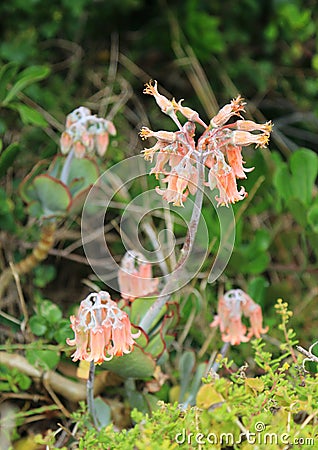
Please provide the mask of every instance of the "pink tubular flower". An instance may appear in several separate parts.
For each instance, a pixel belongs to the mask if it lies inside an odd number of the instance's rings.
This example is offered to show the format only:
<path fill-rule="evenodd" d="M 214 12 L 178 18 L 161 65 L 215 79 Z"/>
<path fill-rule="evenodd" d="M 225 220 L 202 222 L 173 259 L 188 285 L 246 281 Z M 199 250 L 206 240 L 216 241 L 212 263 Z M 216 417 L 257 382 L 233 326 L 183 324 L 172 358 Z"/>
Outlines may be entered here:
<path fill-rule="evenodd" d="M 257 144 L 257 146 L 264 147 L 268 144 L 269 136 L 268 134 L 253 134 L 250 132 L 237 130 L 233 131 L 232 141 L 233 145 L 236 145 L 245 146 L 253 144 Z"/>
<path fill-rule="evenodd" d="M 189 158 L 184 161 L 183 160 L 177 165 L 167 177 L 162 180 L 163 182 L 168 183 L 166 190 L 163 190 L 158 187 L 156 189 L 157 193 L 162 196 L 169 203 L 173 203 L 174 206 L 183 206 L 183 202 L 187 198 L 189 191 L 192 195 L 197 191 L 198 176 L 196 168 L 192 164 Z"/>
<path fill-rule="evenodd" d="M 158 187 L 156 187 L 156 192 L 160 195 L 169 203 L 173 203 L 174 206 L 183 206 L 183 202 L 184 202 L 187 196 L 187 192 L 183 192 L 186 190 L 188 182 L 184 178 L 180 178 L 176 173 L 170 173 L 167 177 L 163 179 L 163 182 L 168 183 L 167 188 L 165 189 L 161 189 Z"/>
<path fill-rule="evenodd" d="M 122 259 L 121 266 L 118 272 L 118 278 L 119 286 L 122 298 L 131 301 L 137 298 L 145 297 L 156 292 L 158 287 L 159 279 L 152 277 L 152 273 L 151 264 L 145 260 L 141 254 L 135 251 L 128 251 Z"/>
<path fill-rule="evenodd" d="M 262 333 L 266 333 L 268 331 L 268 327 L 264 328 L 262 326 L 262 312 L 260 306 L 255 303 L 245 292 L 240 289 L 230 290 L 219 299 L 218 304 L 218 314 L 214 317 L 214 321 L 210 325 L 210 327 L 219 326 L 222 334 L 222 340 L 225 342 L 229 342 L 233 345 L 237 345 L 243 342 L 248 342 L 252 336 L 259 338 Z M 251 327 L 246 336 L 246 326 L 242 324 L 241 319 L 242 314 L 250 319 Z"/>
<path fill-rule="evenodd" d="M 247 195 L 243 186 L 238 192 L 236 181 L 234 168 L 226 163 L 223 153 L 216 154 L 215 163 L 211 162 L 211 168 L 209 172 L 208 182 L 207 184 L 212 191 L 216 186 L 219 191 L 219 196 L 215 197 L 218 202 L 218 205 L 224 205 L 228 206 L 229 203 L 236 203 L 236 202 L 244 199 Z"/>
<path fill-rule="evenodd" d="M 107 292 L 101 291 L 100 292 L 91 294 L 81 302 L 77 316 L 71 316 L 71 327 L 75 334 L 75 339 L 66 339 L 66 343 L 71 346 L 76 346 L 76 350 L 72 357 L 73 361 L 81 360 L 92 361 L 96 364 L 111 360 L 115 356 L 119 356 L 132 351 L 135 343 L 134 339 L 140 336 L 140 331 L 135 334 L 131 334 L 131 324 L 127 313 L 121 310 L 111 298 Z"/>
<path fill-rule="evenodd" d="M 61 136 L 60 142 L 62 155 L 63 154 L 67 154 L 69 151 L 73 143 L 71 135 L 68 132 L 64 131 Z"/>
<path fill-rule="evenodd" d="M 224 107 L 220 109 L 216 116 L 215 116 L 211 119 L 210 123 L 212 127 L 218 127 L 224 125 L 231 117 L 235 115 L 240 116 L 240 112 L 244 112 L 245 111 L 244 107 L 245 103 L 243 98 L 239 95 L 237 98 L 232 100 L 230 104 L 225 105 Z"/>
<path fill-rule="evenodd" d="M 86 149 L 84 145 L 81 141 L 77 141 L 73 143 L 73 147 L 75 155 L 79 160 L 85 156 Z"/>
<path fill-rule="evenodd" d="M 97 153 L 101 156 L 103 156 L 105 153 L 107 149 L 109 142 L 109 134 L 106 132 L 102 132 L 104 133 L 97 134 L 96 137 Z"/>
<path fill-rule="evenodd" d="M 87 352 L 88 341 L 89 337 L 89 333 L 85 332 L 83 328 L 80 325 L 80 319 L 74 316 L 70 316 L 71 323 L 71 327 L 74 331 L 76 330 L 75 334 L 75 338 L 72 340 L 67 338 L 67 344 L 72 346 L 76 345 L 76 350 L 72 357 L 74 361 L 81 359 L 86 359 L 89 355 Z"/>
<path fill-rule="evenodd" d="M 250 131 L 248 132 L 257 131 L 261 131 L 269 135 L 272 129 L 272 125 L 271 121 L 267 122 L 264 124 L 258 124 L 250 120 L 236 120 L 235 125 L 237 130 Z"/>
<path fill-rule="evenodd" d="M 98 155 L 103 156 L 107 149 L 109 142 L 109 135 L 116 135 L 116 129 L 111 121 L 92 115 L 90 109 L 83 107 L 79 107 L 67 116 L 66 123 L 66 130 L 61 134 L 60 144 L 62 154 L 66 154 L 73 150 L 76 158 L 83 158 L 87 152 L 90 153 L 95 150 Z"/>
<path fill-rule="evenodd" d="M 176 141 L 176 133 L 172 132 L 164 131 L 159 131 L 155 132 L 151 130 L 147 127 L 142 127 L 140 134 L 141 138 L 144 139 L 151 137 L 154 137 L 160 141 L 162 141 L 166 143 L 167 144 L 172 143 Z"/>
<path fill-rule="evenodd" d="M 157 180 L 158 178 L 160 173 L 164 173 L 164 168 L 170 158 L 170 154 L 167 152 L 160 152 L 157 156 L 156 165 L 151 169 L 150 174 L 152 174 L 154 173 L 156 177 Z"/>
<path fill-rule="evenodd" d="M 182 98 L 178 103 L 174 100 L 172 102 L 174 107 L 176 111 L 178 111 L 186 118 L 191 122 L 195 122 L 200 124 L 201 125 L 205 128 L 207 128 L 207 125 L 203 122 L 199 116 L 198 112 L 188 107 L 185 107 L 181 104 L 183 100 Z"/>
<path fill-rule="evenodd" d="M 157 83 L 155 80 L 153 85 L 151 79 L 148 84 L 147 82 L 145 86 L 143 93 L 148 94 L 154 96 L 156 102 L 160 108 L 162 112 L 163 112 L 173 118 L 174 121 L 177 121 L 177 118 L 175 114 L 174 109 L 173 103 L 164 96 L 158 92 Z"/>
<path fill-rule="evenodd" d="M 261 307 L 252 300 L 252 298 L 245 293 L 243 293 L 245 297 L 245 301 L 242 305 L 242 310 L 244 315 L 249 318 L 251 326 L 248 332 L 248 336 L 250 339 L 253 335 L 257 338 L 261 337 L 260 335 L 268 331 L 268 326 L 263 328 L 262 324 L 263 320 Z"/>
<path fill-rule="evenodd" d="M 123 356 L 123 354 L 130 353 L 133 347 L 134 343 L 133 337 L 137 337 L 128 332 L 126 332 L 130 330 L 130 322 L 127 315 L 123 317 L 122 322 L 123 325 L 122 328 L 116 328 L 113 332 L 113 345 L 111 349 L 110 347 L 109 353 L 114 356 Z M 138 335 L 140 335 L 140 330 Z"/>
<path fill-rule="evenodd" d="M 233 171 L 234 174 L 236 178 L 240 178 L 243 179 L 247 178 L 245 172 L 249 172 L 253 170 L 255 168 L 250 168 L 248 169 L 243 167 L 244 161 L 243 162 L 242 151 L 242 147 L 238 146 L 234 146 L 229 144 L 226 148 L 226 154 L 228 162 Z"/>
<path fill-rule="evenodd" d="M 223 205 L 227 206 L 231 203 L 236 203 L 236 202 L 244 199 L 247 195 L 243 186 L 239 191 L 238 191 L 234 173 L 232 169 L 227 172 L 225 171 L 221 172 L 213 171 L 213 167 L 209 173 L 209 180 L 208 185 L 213 189 L 214 185 L 218 188 L 219 192 L 219 196 L 215 197 L 219 205 Z"/>

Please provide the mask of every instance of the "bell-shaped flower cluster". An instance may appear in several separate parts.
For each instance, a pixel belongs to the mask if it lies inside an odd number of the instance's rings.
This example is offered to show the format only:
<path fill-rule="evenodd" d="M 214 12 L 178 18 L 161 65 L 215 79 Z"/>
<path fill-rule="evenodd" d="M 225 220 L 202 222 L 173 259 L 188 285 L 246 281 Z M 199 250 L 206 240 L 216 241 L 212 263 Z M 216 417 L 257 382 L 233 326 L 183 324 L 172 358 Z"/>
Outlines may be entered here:
<path fill-rule="evenodd" d="M 222 336 L 222 340 L 225 342 L 229 342 L 233 345 L 237 345 L 243 342 L 247 342 L 254 336 L 259 339 L 262 334 L 268 332 L 268 327 L 263 328 L 262 324 L 263 320 L 261 307 L 252 300 L 252 298 L 241 289 L 234 289 L 227 292 L 219 298 L 217 312 L 218 314 L 214 317 L 214 321 L 209 326 L 214 327 L 219 326 Z M 250 328 L 247 330 L 241 319 L 242 315 L 250 319 Z"/>
<path fill-rule="evenodd" d="M 156 292 L 158 287 L 159 279 L 152 277 L 152 271 L 151 264 L 147 261 L 146 261 L 141 253 L 134 251 L 128 251 L 122 259 L 120 268 L 118 272 L 118 282 L 122 298 L 131 301 L 137 298 L 145 297 Z"/>
<path fill-rule="evenodd" d="M 85 107 L 79 107 L 67 116 L 65 131 L 62 133 L 60 141 L 61 150 L 62 154 L 66 154 L 73 150 L 76 158 L 82 158 L 86 155 L 96 151 L 98 155 L 103 156 L 107 149 L 109 142 L 109 135 L 116 135 L 116 130 L 114 124 L 109 120 L 92 115 L 90 110 Z"/>
<path fill-rule="evenodd" d="M 112 301 L 108 292 L 100 291 L 101 292 L 91 294 L 81 302 L 77 316 L 71 316 L 71 327 L 75 334 L 75 339 L 67 339 L 67 344 L 71 346 L 76 346 L 76 350 L 72 357 L 73 361 L 81 360 L 92 361 L 96 364 L 111 360 L 115 356 L 120 356 L 131 352 L 135 343 L 134 339 L 140 336 L 140 332 L 133 334 L 131 331 L 131 324 L 127 313 L 121 310 L 114 301 Z"/>
<path fill-rule="evenodd" d="M 188 107 L 182 106 L 182 101 L 169 100 L 158 92 L 157 81 L 147 83 L 144 92 L 154 97 L 162 112 L 171 117 L 179 131 L 153 131 L 146 127 L 142 128 L 140 133 L 141 139 L 156 138 L 155 146 L 143 149 L 144 157 L 151 162 L 157 153 L 156 165 L 149 173 L 155 173 L 157 180 L 160 173 L 165 175 L 162 181 L 168 185 L 164 191 L 158 187 L 157 191 L 166 200 L 176 206 L 181 206 L 189 193 L 195 193 L 198 186 L 198 164 L 203 164 L 208 170 L 208 175 L 205 183 L 212 190 L 217 187 L 219 194 L 215 197 L 219 205 L 228 205 L 244 199 L 247 195 L 243 186 L 238 190 L 236 179 L 241 178 L 246 178 L 246 173 L 253 169 L 245 169 L 242 154 L 242 147 L 253 145 L 257 147 L 267 147 L 272 125 L 270 121 L 264 124 L 258 124 L 250 120 L 244 120 L 241 115 L 244 111 L 245 101 L 239 96 L 221 109 L 210 121 L 209 125 L 206 125 L 197 112 Z M 194 139 L 197 125 L 205 128 L 198 140 Z M 178 115 L 179 112 L 187 121 L 182 125 L 179 120 Z M 229 123 L 227 122 L 234 117 L 240 119 Z"/>

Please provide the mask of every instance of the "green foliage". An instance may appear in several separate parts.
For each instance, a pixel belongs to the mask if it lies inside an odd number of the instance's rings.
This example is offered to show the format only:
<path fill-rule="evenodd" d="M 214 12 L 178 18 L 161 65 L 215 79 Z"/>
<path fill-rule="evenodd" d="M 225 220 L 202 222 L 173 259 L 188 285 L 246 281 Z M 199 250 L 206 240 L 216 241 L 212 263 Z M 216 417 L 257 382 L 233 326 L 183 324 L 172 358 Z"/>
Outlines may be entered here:
<path fill-rule="evenodd" d="M 170 395 L 170 399 L 173 404 L 176 399 L 180 403 L 185 403 L 191 405 L 195 404 L 195 400 L 200 386 L 202 377 L 207 367 L 206 363 L 203 363 L 196 365 L 196 361 L 193 352 L 188 351 L 183 353 L 180 358 L 179 362 L 180 386 L 176 386 L 174 392 L 171 388 Z M 179 394 L 176 396 L 175 394 Z"/>
<path fill-rule="evenodd" d="M 0 387 L 0 391 L 5 392 L 12 392 L 17 393 L 21 391 L 27 391 L 31 385 L 32 381 L 31 378 L 17 370 L 18 369 L 13 369 L 9 370 L 6 366 L 2 365 L 1 366 Z"/>
<path fill-rule="evenodd" d="M 0 186 L 0 228 L 8 232 L 12 232 L 14 234 L 18 234 L 20 231 L 19 225 L 25 218 L 25 212 L 23 202 L 20 196 L 15 192 L 8 192 L 4 187 Z M 0 157 L 0 167 L 1 165 L 1 155 Z"/>
<path fill-rule="evenodd" d="M 219 54 L 223 52 L 225 48 L 225 42 L 220 28 L 220 18 L 211 11 L 209 11 L 210 8 L 203 9 L 199 8 L 196 0 L 187 0 L 184 5 L 185 14 L 185 18 L 183 25 L 191 44 L 195 49 L 199 58 L 205 60 L 210 52 L 211 53 Z M 205 36 L 204 40 L 202 43 L 202 36 Z"/>
<path fill-rule="evenodd" d="M 30 216 L 38 218 L 47 218 L 58 217 L 65 214 L 69 207 L 71 202 L 71 197 L 68 190 L 62 182 L 45 174 L 46 175 L 40 175 L 34 178 L 32 185 L 28 191 L 27 195 L 31 200 L 28 209 Z"/>
<path fill-rule="evenodd" d="M 253 274 L 257 275 L 264 272 L 268 265 L 270 260 L 270 256 L 268 250 L 270 243 L 270 233 L 266 230 L 257 230 L 252 240 L 247 243 L 243 243 L 235 250 L 231 259 L 231 264 L 239 266 L 241 273 L 246 274 Z"/>
<path fill-rule="evenodd" d="M 300 225 L 305 226 L 307 222 L 306 218 L 308 210 L 308 216 L 311 217 L 311 224 L 315 225 L 315 207 L 313 204 L 313 190 L 318 171 L 318 156 L 310 150 L 306 149 L 300 149 L 292 154 L 288 164 L 283 162 L 279 164 L 275 172 L 273 182 L 279 197 L 291 212 Z"/>
<path fill-rule="evenodd" d="M 24 126 L 29 124 L 42 127 L 46 127 L 48 124 L 41 114 L 34 108 L 24 104 L 19 99 L 19 94 L 25 90 L 29 86 L 48 77 L 50 71 L 48 67 L 42 66 L 31 66 L 19 71 L 19 65 L 13 62 L 7 64 L 2 66 L 0 70 L 0 107 L 10 109 L 18 112 Z M 1 157 L 0 164 L 0 177 L 5 165 L 8 167 L 8 163 L 13 161 L 18 150 L 17 144 L 12 144 L 6 149 L 6 153 Z M 4 161 L 1 160 L 5 157 Z"/>
<path fill-rule="evenodd" d="M 15 76 L 11 78 L 7 76 L 9 71 L 12 66 L 8 65 L 2 68 L 2 72 L 0 75 L 0 81 L 1 87 L 0 91 L 4 92 L 4 95 L 0 97 L 1 105 L 3 107 L 9 106 L 9 105 L 16 96 L 28 86 L 47 77 L 50 71 L 47 67 L 37 66 L 31 66 L 16 74 L 16 70 L 13 71 Z M 5 92 L 7 85 L 12 83 L 12 87 L 9 88 L 8 92 Z"/>
<path fill-rule="evenodd" d="M 111 423 L 111 410 L 109 406 L 103 401 L 101 397 L 97 397 L 94 402 L 96 418 L 97 418 L 100 429 L 101 428 L 105 427 Z"/>
<path fill-rule="evenodd" d="M 72 337 L 72 332 L 70 328 L 70 324 L 68 319 L 63 319 L 62 309 L 56 304 L 49 300 L 43 299 L 40 298 L 37 303 L 36 313 L 30 317 L 29 324 L 32 333 L 36 336 L 45 338 L 49 341 L 54 340 L 60 344 L 65 344 L 66 338 Z"/>
<path fill-rule="evenodd" d="M 167 349 L 172 340 L 168 333 L 168 329 L 172 329 L 178 319 L 178 312 L 176 309 L 174 303 L 167 306 L 164 306 L 153 322 L 152 326 L 154 330 L 147 338 L 142 334 L 140 338 L 136 342 L 142 347 L 144 351 L 153 357 L 158 358 L 167 353 Z M 144 311 L 151 307 L 157 299 L 157 297 L 151 298 L 139 298 L 134 300 L 129 310 L 129 316 L 132 323 L 139 325 L 140 321 L 144 314 Z"/>
<path fill-rule="evenodd" d="M 204 389 L 204 402 L 198 407 L 189 407 L 184 409 L 177 404 L 165 404 L 159 401 L 159 409 L 155 410 L 150 417 L 134 410 L 131 415 L 136 425 L 131 429 L 119 432 L 111 425 L 98 432 L 91 428 L 79 442 L 79 449 L 93 449 L 116 448 L 126 449 L 137 448 L 141 450 L 149 448 L 155 449 L 188 448 L 199 448 L 200 444 L 209 444 L 210 449 L 219 449 L 221 443 L 231 445 L 236 441 L 238 448 L 252 448 L 256 442 L 263 448 L 280 449 L 282 444 L 302 441 L 312 445 L 318 430 L 318 426 L 314 418 L 318 393 L 318 384 L 314 378 L 308 377 L 306 387 L 294 381 L 295 373 L 282 370 L 277 372 L 273 378 L 267 374 L 254 379 L 242 375 L 237 377 L 235 381 L 209 378 L 201 389 Z M 313 418 L 304 429 L 298 422 L 298 417 L 305 412 L 305 417 Z M 269 448 L 268 433 L 273 435 Z M 266 356 L 268 364 L 271 361 Z M 285 432 L 288 425 L 288 433 Z"/>
<path fill-rule="evenodd" d="M 0 155 L 0 178 L 1 178 L 5 175 L 7 170 L 13 165 L 14 161 L 18 155 L 20 148 L 18 144 L 19 143 L 11 143 L 6 149 L 2 150 L 1 154 Z"/>
<path fill-rule="evenodd" d="M 44 370 L 56 369 L 57 366 L 60 360 L 60 355 L 59 351 L 53 350 L 49 350 L 42 348 L 36 348 L 39 346 L 38 343 L 35 345 L 30 345 L 26 352 L 26 357 L 29 363 L 35 367 Z"/>
<path fill-rule="evenodd" d="M 55 279 L 56 274 L 56 270 L 54 266 L 53 265 L 49 265 L 45 264 L 47 265 L 43 265 L 37 266 L 34 270 L 34 285 L 39 288 L 43 288 L 44 287 L 53 280 Z"/>
<path fill-rule="evenodd" d="M 108 370 L 110 370 L 125 378 L 135 378 L 140 379 L 147 378 L 152 376 L 155 368 L 155 363 L 151 356 L 146 354 L 140 349 L 137 347 L 135 347 L 133 352 L 118 358 L 114 358 L 110 361 L 103 364 L 103 367 Z"/>
<path fill-rule="evenodd" d="M 81 431 L 78 441 L 78 448 L 82 450 L 112 448 L 132 449 L 163 448 L 200 448 L 200 444 L 208 444 L 211 449 L 221 448 L 221 444 L 232 445 L 236 442 L 236 448 L 251 449 L 256 442 L 263 448 L 280 449 L 282 444 L 301 442 L 312 446 L 318 430 L 318 424 L 315 417 L 318 398 L 318 378 L 304 373 L 299 365 L 291 362 L 290 357 L 297 342 L 294 332 L 289 326 L 289 321 L 292 315 L 286 302 L 278 300 L 275 308 L 280 321 L 278 328 L 283 336 L 279 357 L 273 356 L 272 352 L 266 349 L 266 344 L 260 339 L 255 339 L 252 343 L 254 351 L 252 360 L 256 363 L 259 372 L 257 377 L 250 377 L 248 362 L 233 371 L 234 363 L 225 358 L 218 361 L 224 373 L 220 377 L 211 371 L 202 379 L 205 368 L 191 381 L 191 375 L 195 366 L 195 357 L 193 352 L 185 352 L 180 359 L 179 366 L 181 385 L 179 392 L 179 402 L 173 401 L 169 404 L 160 401 L 152 405 L 151 412 L 146 412 L 143 395 L 135 390 L 135 385 L 130 382 L 126 386 L 130 403 L 137 406 L 131 413 L 133 427 L 119 431 L 109 421 L 109 409 L 102 400 L 98 398 L 98 409 L 104 410 L 102 414 L 105 425 L 99 430 L 91 428 L 87 411 L 83 406 L 72 416 Z M 190 383 L 197 386 L 194 397 L 195 406 L 190 407 L 185 393 L 194 394 L 189 387 Z M 230 378 L 223 375 L 230 372 Z M 204 383 L 199 387 L 201 378 Z M 307 426 L 302 426 L 305 420 Z"/>
<path fill-rule="evenodd" d="M 96 163 L 87 158 L 79 159 L 74 158 L 71 162 L 67 178 L 65 182 L 61 181 L 62 172 L 64 157 L 58 156 L 53 162 L 48 169 L 47 173 L 41 174 L 44 164 L 42 163 L 36 166 L 30 174 L 25 178 L 21 184 L 20 189 L 21 196 L 28 206 L 28 211 L 31 216 L 40 219 L 47 218 L 62 217 L 66 215 L 78 213 L 81 209 L 83 205 L 87 194 L 93 183 L 97 180 L 99 173 Z"/>

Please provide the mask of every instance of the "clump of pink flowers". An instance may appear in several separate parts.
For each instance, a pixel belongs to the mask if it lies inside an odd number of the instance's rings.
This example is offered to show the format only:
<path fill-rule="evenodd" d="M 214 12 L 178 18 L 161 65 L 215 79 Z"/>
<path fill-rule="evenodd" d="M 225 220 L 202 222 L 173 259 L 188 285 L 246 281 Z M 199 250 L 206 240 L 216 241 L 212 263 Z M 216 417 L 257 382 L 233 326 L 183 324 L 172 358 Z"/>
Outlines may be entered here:
<path fill-rule="evenodd" d="M 114 124 L 109 120 L 92 115 L 91 111 L 85 107 L 79 107 L 67 116 L 65 131 L 62 133 L 60 142 L 61 146 L 61 153 L 66 154 L 73 150 L 76 158 L 83 158 L 86 153 L 92 153 L 96 151 L 98 155 L 103 156 L 107 149 L 109 142 L 109 135 L 116 135 L 116 130 Z"/>
<path fill-rule="evenodd" d="M 145 159 L 151 161 L 157 152 L 156 166 L 149 172 L 155 174 L 158 180 L 160 172 L 166 176 L 162 181 L 168 185 L 166 189 L 157 188 L 157 192 L 168 202 L 176 206 L 182 206 L 189 193 L 195 194 L 198 184 L 198 164 L 203 164 L 209 171 L 205 184 L 212 190 L 217 187 L 219 194 L 215 197 L 219 205 L 228 205 L 244 199 L 247 195 L 244 187 L 238 189 L 236 179 L 241 178 L 246 178 L 246 173 L 253 169 L 245 169 L 242 154 L 242 147 L 254 144 L 258 147 L 267 147 L 272 125 L 270 121 L 264 124 L 258 124 L 250 120 L 245 120 L 242 116 L 245 104 L 244 100 L 239 96 L 223 107 L 219 111 L 210 121 L 209 126 L 200 118 L 198 112 L 182 105 L 182 101 L 169 100 L 158 92 L 157 83 L 149 81 L 143 92 L 153 96 L 162 112 L 171 117 L 178 128 L 176 132 L 166 131 L 153 131 L 146 127 L 142 128 L 140 134 L 143 139 L 153 138 L 157 140 L 154 146 L 143 150 Z M 204 129 L 198 139 L 194 140 L 197 124 Z M 187 121 L 182 125 L 178 119 L 179 112 Z M 227 122 L 234 117 L 240 118 L 232 123 Z"/>
<path fill-rule="evenodd" d="M 151 264 L 147 261 L 145 259 L 141 253 L 130 250 L 123 257 L 120 268 L 118 272 L 118 278 L 119 286 L 122 298 L 131 301 L 137 298 L 149 296 L 157 291 L 159 279 L 152 277 L 152 271 Z"/>
<path fill-rule="evenodd" d="M 67 344 L 71 346 L 76 346 L 76 350 L 72 357 L 73 361 L 84 360 L 98 364 L 110 360 L 115 356 L 120 356 L 132 352 L 135 342 L 134 340 L 140 336 L 140 331 L 134 334 L 131 331 L 131 324 L 127 313 L 121 310 L 114 301 L 112 301 L 108 292 L 102 291 L 88 295 L 80 304 L 80 307 L 77 315 L 70 318 L 71 322 L 71 327 L 75 334 L 75 339 L 67 339 Z"/>
<path fill-rule="evenodd" d="M 262 324 L 263 320 L 261 307 L 252 300 L 252 298 L 241 289 L 234 289 L 227 292 L 219 298 L 217 312 L 219 313 L 214 317 L 214 321 L 209 326 L 214 327 L 219 326 L 222 334 L 222 340 L 225 342 L 229 342 L 233 345 L 237 345 L 243 342 L 247 342 L 254 336 L 259 339 L 262 334 L 268 332 L 268 327 L 263 328 Z M 242 314 L 250 319 L 250 327 L 247 333 L 247 329 L 241 320 Z"/>

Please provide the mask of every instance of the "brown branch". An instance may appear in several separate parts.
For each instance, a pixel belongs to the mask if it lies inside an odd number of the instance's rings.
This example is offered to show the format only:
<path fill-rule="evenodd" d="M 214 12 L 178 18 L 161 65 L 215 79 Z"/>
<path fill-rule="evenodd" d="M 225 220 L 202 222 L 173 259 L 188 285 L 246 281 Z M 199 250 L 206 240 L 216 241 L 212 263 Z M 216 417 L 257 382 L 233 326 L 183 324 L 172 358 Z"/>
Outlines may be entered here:
<path fill-rule="evenodd" d="M 31 254 L 16 264 L 14 266 L 14 271 L 16 275 L 21 275 L 29 272 L 41 262 L 47 258 L 49 251 L 54 245 L 54 235 L 56 228 L 56 222 L 50 222 L 43 225 L 39 241 L 38 243 L 31 253 Z M 0 277 L 0 300 L 14 275 L 12 269 L 8 266 L 2 273 Z"/>
<path fill-rule="evenodd" d="M 34 365 L 30 364 L 24 356 L 5 352 L 0 352 L 0 363 L 5 365 L 11 369 L 16 369 L 32 378 L 36 379 L 45 380 L 44 387 L 47 385 L 51 387 L 54 392 L 73 402 L 78 402 L 86 399 L 86 383 L 75 382 L 53 371 L 43 371 L 34 367 Z M 107 383 L 107 371 L 106 371 L 96 375 L 94 386 L 94 394 L 95 396 L 101 393 L 104 389 Z"/>

